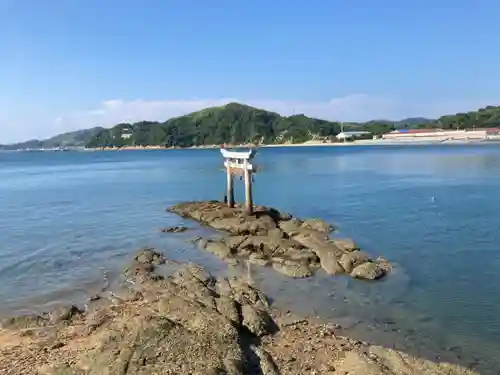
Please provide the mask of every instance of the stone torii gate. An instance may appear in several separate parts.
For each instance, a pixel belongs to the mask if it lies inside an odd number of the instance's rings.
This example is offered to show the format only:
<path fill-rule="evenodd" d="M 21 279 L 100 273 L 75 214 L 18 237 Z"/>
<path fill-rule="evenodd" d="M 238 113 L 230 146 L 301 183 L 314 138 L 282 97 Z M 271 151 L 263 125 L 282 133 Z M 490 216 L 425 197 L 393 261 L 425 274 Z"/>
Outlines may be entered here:
<path fill-rule="evenodd" d="M 256 150 L 254 149 L 242 152 L 230 151 L 221 146 L 220 150 L 225 160 L 224 164 L 227 174 L 227 206 L 233 208 L 235 203 L 234 196 L 233 179 L 234 175 L 244 175 L 245 191 L 245 210 L 247 214 L 253 214 L 252 178 L 253 173 L 257 171 L 256 167 L 250 163 L 251 159 L 255 156 Z"/>

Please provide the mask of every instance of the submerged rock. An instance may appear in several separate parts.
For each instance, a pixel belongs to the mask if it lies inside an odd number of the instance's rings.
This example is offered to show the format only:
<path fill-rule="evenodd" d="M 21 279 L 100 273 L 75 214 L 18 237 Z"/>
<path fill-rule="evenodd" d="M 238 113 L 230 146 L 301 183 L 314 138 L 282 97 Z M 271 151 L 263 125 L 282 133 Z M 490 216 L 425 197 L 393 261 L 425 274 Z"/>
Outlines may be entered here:
<path fill-rule="evenodd" d="M 361 251 L 354 251 L 342 255 L 339 261 L 340 265 L 344 268 L 345 272 L 350 273 L 356 267 L 369 261 L 369 258 L 367 254 Z"/>
<path fill-rule="evenodd" d="M 272 265 L 273 269 L 280 273 L 293 278 L 305 278 L 310 277 L 314 274 L 310 267 L 306 264 L 280 258 L 272 258 Z"/>
<path fill-rule="evenodd" d="M 184 226 L 176 226 L 172 227 L 168 227 L 161 229 L 161 232 L 166 233 L 181 233 L 186 231 L 190 229 L 189 228 Z"/>
<path fill-rule="evenodd" d="M 375 280 L 379 279 L 385 275 L 387 271 L 380 265 L 376 263 L 371 262 L 367 262 L 358 266 L 354 268 L 351 274 L 352 277 L 362 279 Z"/>

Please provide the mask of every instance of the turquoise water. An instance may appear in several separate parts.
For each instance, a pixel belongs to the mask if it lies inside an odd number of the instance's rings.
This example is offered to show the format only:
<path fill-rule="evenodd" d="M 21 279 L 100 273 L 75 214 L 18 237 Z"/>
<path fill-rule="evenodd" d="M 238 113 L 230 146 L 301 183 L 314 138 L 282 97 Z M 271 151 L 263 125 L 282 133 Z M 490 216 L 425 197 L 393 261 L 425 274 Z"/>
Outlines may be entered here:
<path fill-rule="evenodd" d="M 437 355 L 445 360 L 452 354 L 467 364 L 479 362 L 483 373 L 500 373 L 500 172 L 500 146 L 478 146 L 364 147 L 309 147 L 260 149 L 256 161 L 263 169 L 256 177 L 254 192 L 256 203 L 271 205 L 300 217 L 322 217 L 337 225 L 339 234 L 352 237 L 369 253 L 385 256 L 397 265 L 394 275 L 379 283 L 369 283 L 321 274 L 309 280 L 292 280 L 261 269 L 252 271 L 255 278 L 276 300 L 276 304 L 339 321 L 350 321 L 352 331 L 362 336 L 374 328 L 373 340 L 424 355 Z M 215 271 L 225 267 L 217 259 L 192 247 L 186 239 L 210 231 L 165 212 L 166 207 L 180 201 L 223 198 L 226 177 L 220 168 L 222 162 L 219 150 L 173 150 L 169 151 L 26 153 L 0 153 L 0 314 L 24 313 L 46 309 L 61 302 L 80 301 L 99 290 L 118 273 L 131 253 L 143 246 L 156 246 L 172 258 L 200 262 Z M 159 228 L 184 222 L 196 229 L 181 235 L 159 234 Z"/>

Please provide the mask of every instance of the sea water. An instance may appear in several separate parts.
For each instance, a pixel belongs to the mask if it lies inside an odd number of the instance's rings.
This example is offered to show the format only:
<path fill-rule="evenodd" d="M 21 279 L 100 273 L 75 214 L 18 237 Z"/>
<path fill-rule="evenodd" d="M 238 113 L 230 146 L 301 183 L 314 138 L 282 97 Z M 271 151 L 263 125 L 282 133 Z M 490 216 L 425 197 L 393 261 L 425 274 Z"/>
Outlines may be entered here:
<path fill-rule="evenodd" d="M 338 227 L 335 235 L 353 237 L 361 248 L 374 256 L 382 255 L 395 264 L 394 272 L 382 282 L 365 282 L 343 277 L 330 277 L 321 272 L 308 280 L 294 280 L 259 267 L 251 270 L 256 282 L 273 297 L 276 305 L 338 322 L 360 338 L 438 360 L 452 360 L 475 366 L 485 373 L 497 374 L 500 369 L 500 147 L 495 145 L 315 147 L 261 148 L 254 161 L 262 168 L 255 178 L 254 195 L 255 203 L 270 205 L 299 217 L 321 217 Z M 165 252 L 168 257 L 200 263 L 216 273 L 227 266 L 211 255 L 195 248 L 188 240 L 194 236 L 212 234 L 211 230 L 166 212 L 166 207 L 185 200 L 223 199 L 225 189 L 225 179 L 220 152 L 216 150 L 167 150 L 163 151 L 0 153 L 0 315 L 32 313 L 49 309 L 60 303 L 81 302 L 107 285 L 121 270 L 132 253 L 142 246 L 153 246 Z M 188 225 L 194 229 L 183 234 L 162 234 L 160 228 L 180 224 Z M 242 198 L 243 184 L 237 182 L 237 200 Z"/>

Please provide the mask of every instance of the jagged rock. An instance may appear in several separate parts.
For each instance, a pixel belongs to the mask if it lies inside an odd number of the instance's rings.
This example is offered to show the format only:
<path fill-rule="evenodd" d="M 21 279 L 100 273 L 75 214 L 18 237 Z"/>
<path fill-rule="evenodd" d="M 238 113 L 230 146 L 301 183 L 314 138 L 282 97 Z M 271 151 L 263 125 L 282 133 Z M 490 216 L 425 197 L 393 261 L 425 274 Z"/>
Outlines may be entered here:
<path fill-rule="evenodd" d="M 139 251 L 133 259 L 139 263 L 157 265 L 161 265 L 166 263 L 166 258 L 159 252 L 152 248 L 144 248 Z"/>
<path fill-rule="evenodd" d="M 82 316 L 83 312 L 76 306 L 73 305 L 69 306 L 63 306 L 56 309 L 50 313 L 50 323 L 55 324 L 60 323 L 66 321 L 70 321 L 74 318 L 78 318 Z"/>
<path fill-rule="evenodd" d="M 207 241 L 204 245 L 204 249 L 223 259 L 227 258 L 231 256 L 231 249 L 225 244 L 219 241 Z"/>
<path fill-rule="evenodd" d="M 354 251 L 359 250 L 359 249 L 356 244 L 352 239 L 346 238 L 336 238 L 331 240 L 332 243 L 338 247 L 341 251 L 346 252 L 350 252 Z"/>
<path fill-rule="evenodd" d="M 327 274 L 332 275 L 336 275 L 341 274 L 345 272 L 343 268 L 338 261 L 339 260 L 336 255 L 332 252 L 327 250 L 317 251 L 317 253 L 320 259 L 320 263 L 321 267 L 325 270 Z"/>
<path fill-rule="evenodd" d="M 47 325 L 49 321 L 48 317 L 40 315 L 24 315 L 26 316 L 21 316 L 5 318 L 0 321 L 0 329 L 24 329 L 29 328 L 42 327 Z"/>
<path fill-rule="evenodd" d="M 187 231 L 189 228 L 185 226 L 174 226 L 172 227 L 168 227 L 161 229 L 161 232 L 166 233 L 181 233 Z"/>
<path fill-rule="evenodd" d="M 259 362 L 262 375 L 280 375 L 280 371 L 274 362 L 272 356 L 262 348 L 253 346 L 252 349 L 259 359 Z"/>
<path fill-rule="evenodd" d="M 343 238 L 329 239 L 329 234 L 333 229 L 332 225 L 320 219 L 311 219 L 301 220 L 282 213 L 274 209 L 262 206 L 254 206 L 254 215 L 247 215 L 241 207 L 229 208 L 225 204 L 214 201 L 206 202 L 192 202 L 182 203 L 169 209 L 184 217 L 190 217 L 214 228 L 228 232 L 232 234 L 221 240 L 203 240 L 199 242 L 202 248 L 213 253 L 227 262 L 233 262 L 245 259 L 250 263 L 265 266 L 271 264 L 276 271 L 292 277 L 309 277 L 318 267 L 318 262 L 328 274 L 333 275 L 344 273 L 351 274 L 354 268 L 371 259 L 364 253 L 360 252 L 353 240 Z M 390 268 L 389 262 L 379 261 L 379 267 L 383 272 L 377 271 L 377 278 L 384 276 Z M 269 261 L 274 258 L 274 262 Z"/>
<path fill-rule="evenodd" d="M 328 237 L 322 232 L 312 231 L 308 231 L 304 230 L 293 236 L 292 239 L 298 242 L 304 246 L 304 247 L 308 248 L 317 253 L 323 250 L 327 250 L 330 252 L 334 252 L 336 256 L 340 257 L 343 253 L 337 246 L 330 242 L 328 242 Z"/>
<path fill-rule="evenodd" d="M 79 375 L 124 374 L 151 375 L 191 374 L 195 375 L 294 374 L 395 375 L 404 374 L 435 375 L 478 375 L 474 371 L 443 363 L 438 364 L 413 357 L 401 352 L 373 346 L 344 337 L 338 337 L 328 329 L 312 320 L 304 319 L 281 323 L 279 332 L 271 315 L 280 316 L 278 311 L 269 309 L 266 298 L 260 291 L 239 278 L 215 280 L 210 274 L 200 267 L 191 264 L 180 267 L 171 278 L 163 279 L 154 278 L 154 270 L 148 282 L 132 285 L 135 291 L 155 298 L 126 300 L 119 306 L 101 305 L 106 299 L 91 302 L 90 312 L 81 319 L 71 319 L 76 311 L 60 313 L 64 318 L 49 323 L 45 315 L 9 319 L 8 323 L 10 330 L 0 329 L 0 374 Z"/>
<path fill-rule="evenodd" d="M 302 221 L 296 218 L 292 218 L 292 219 L 284 221 L 280 221 L 279 224 L 279 228 L 285 233 L 289 236 L 291 236 L 300 232 Z"/>
<path fill-rule="evenodd" d="M 323 220 L 314 218 L 315 219 L 307 219 L 302 222 L 301 228 L 308 229 L 324 233 L 328 233 L 332 232 L 333 228 L 333 226 Z"/>
<path fill-rule="evenodd" d="M 266 256 L 258 253 L 252 253 L 251 255 L 250 253 L 249 260 L 248 258 L 249 263 L 258 265 L 262 266 L 266 266 L 270 264 L 271 262 Z"/>
<path fill-rule="evenodd" d="M 311 269 L 307 264 L 300 262 L 293 261 L 281 258 L 276 258 L 276 257 L 272 259 L 272 267 L 278 272 L 287 276 L 295 278 L 305 278 L 310 277 L 314 274 Z"/>
<path fill-rule="evenodd" d="M 219 294 L 233 299 L 241 305 L 253 305 L 265 309 L 269 308 L 269 303 L 266 296 L 259 290 L 253 287 L 246 282 L 238 278 L 218 278 L 215 288 Z"/>
<path fill-rule="evenodd" d="M 351 276 L 355 278 L 372 280 L 376 280 L 382 277 L 386 274 L 386 270 L 376 263 L 371 262 L 367 262 L 358 266 L 352 271 Z"/>
<path fill-rule="evenodd" d="M 153 264 L 143 263 L 136 260 L 135 260 L 126 268 L 125 268 L 124 272 L 126 276 L 141 277 L 145 278 L 151 275 L 151 273 L 155 270 L 155 266 Z"/>
<path fill-rule="evenodd" d="M 236 324 L 239 325 L 242 323 L 241 318 L 239 311 L 240 307 L 238 303 L 232 299 L 227 297 L 222 296 L 222 297 L 216 299 L 216 303 L 217 311 L 224 316 Z"/>
<path fill-rule="evenodd" d="M 356 267 L 369 261 L 369 258 L 367 254 L 363 252 L 359 251 L 355 251 L 353 252 L 347 253 L 341 256 L 339 262 L 346 272 L 349 273 Z"/>
<path fill-rule="evenodd" d="M 285 233 L 279 228 L 275 228 L 268 231 L 267 235 L 270 239 L 275 240 L 279 240 L 284 238 L 285 237 Z"/>
<path fill-rule="evenodd" d="M 252 333 L 257 336 L 261 336 L 273 333 L 275 331 L 276 327 L 272 319 L 269 315 L 265 310 L 258 309 L 251 305 L 243 305 L 241 308 L 243 320 L 243 325 Z"/>
<path fill-rule="evenodd" d="M 237 251 L 237 250 L 242 243 L 249 237 L 245 235 L 231 235 L 224 239 L 225 244 L 231 249 L 235 251 Z"/>

